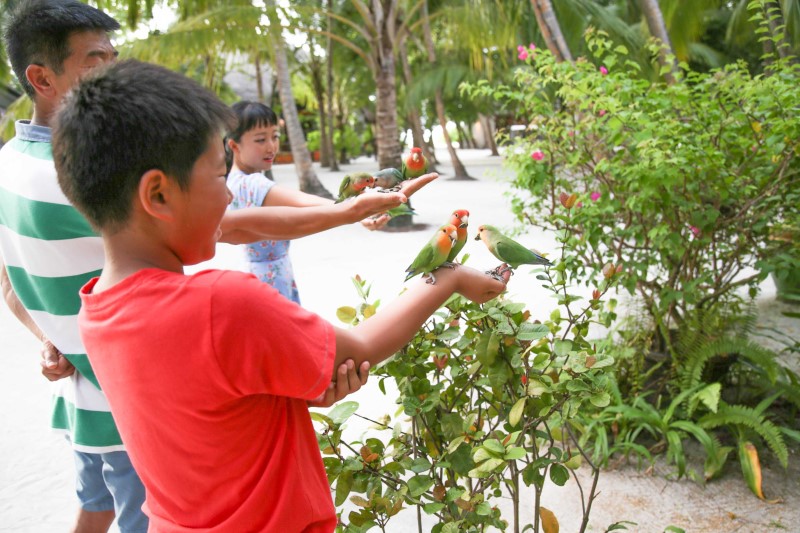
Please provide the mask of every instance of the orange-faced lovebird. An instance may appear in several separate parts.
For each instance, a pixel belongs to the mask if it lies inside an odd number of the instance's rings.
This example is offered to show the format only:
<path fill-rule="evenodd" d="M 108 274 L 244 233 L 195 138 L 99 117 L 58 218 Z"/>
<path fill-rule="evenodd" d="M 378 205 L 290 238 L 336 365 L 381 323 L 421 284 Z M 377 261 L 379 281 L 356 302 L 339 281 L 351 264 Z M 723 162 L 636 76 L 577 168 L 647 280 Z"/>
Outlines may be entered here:
<path fill-rule="evenodd" d="M 521 264 L 542 265 L 551 265 L 552 263 L 538 253 L 525 247 L 501 233 L 498 229 L 490 225 L 481 225 L 478 230 L 478 234 L 474 240 L 482 240 L 492 254 L 497 258 L 505 263 L 512 269 L 518 268 Z M 496 268 L 494 274 L 500 274 Z"/>
<path fill-rule="evenodd" d="M 348 198 L 357 196 L 363 192 L 365 188 L 375 186 L 375 179 L 371 174 L 364 172 L 358 172 L 356 173 L 345 175 L 340 184 L 338 198 L 335 203 L 339 203 Z"/>
<path fill-rule="evenodd" d="M 446 260 L 447 263 L 453 263 L 465 244 L 467 239 L 467 231 L 469 216 L 469 211 L 464 209 L 454 210 L 447 223 L 454 225 L 457 229 L 457 238 Z"/>
<path fill-rule="evenodd" d="M 426 173 L 428 168 L 427 160 L 423 154 L 421 148 L 417 147 L 412 147 L 409 155 L 404 159 L 401 170 L 403 179 L 411 179 L 419 177 Z"/>
<path fill-rule="evenodd" d="M 457 228 L 450 224 L 445 224 L 439 228 L 431 239 L 425 245 L 411 264 L 406 270 L 407 274 L 405 281 L 419 274 L 427 275 L 429 279 L 426 282 L 430 284 L 435 284 L 435 279 L 433 271 L 443 264 L 451 250 L 457 237 Z"/>

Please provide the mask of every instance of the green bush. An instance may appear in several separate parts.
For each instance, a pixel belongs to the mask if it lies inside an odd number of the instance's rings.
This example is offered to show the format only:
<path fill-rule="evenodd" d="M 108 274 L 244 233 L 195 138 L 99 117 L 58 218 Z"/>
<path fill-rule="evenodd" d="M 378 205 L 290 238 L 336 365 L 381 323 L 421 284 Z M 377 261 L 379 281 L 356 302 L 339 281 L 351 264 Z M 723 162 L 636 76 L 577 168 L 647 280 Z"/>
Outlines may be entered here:
<path fill-rule="evenodd" d="M 435 518 L 434 532 L 484 531 L 487 526 L 520 532 L 524 521 L 520 514 L 524 487 L 534 487 L 534 531 L 543 523 L 549 532 L 558 518 L 539 504 L 546 479 L 563 486 L 581 464 L 591 469 L 593 481 L 576 511 L 583 517 L 582 530 L 586 528 L 599 472 L 580 444 L 583 427 L 577 420 L 577 414 L 595 412 L 609 403 L 611 387 L 606 373 L 614 362 L 603 346 L 586 339 L 591 323 L 603 329 L 613 321 L 613 301 L 604 302 L 604 296 L 616 281 L 616 270 L 612 265 L 587 302 L 570 293 L 564 271 L 572 258 L 566 253 L 536 276 L 560 303 L 547 319 L 535 320 L 525 305 L 500 298 L 479 306 L 457 295 L 450 299 L 402 351 L 372 372 L 385 393 L 385 381 L 393 381 L 399 392 L 399 415 L 376 423 L 373 433 L 353 443 L 342 438 L 343 425 L 358 407 L 353 401 L 340 404 L 327 415 L 312 415 L 319 424 L 318 440 L 345 532 L 384 527 L 402 508 L 413 507 Z M 369 289 L 361 279 L 354 280 L 362 300 L 357 306 L 340 308 L 337 313 L 341 320 L 351 325 L 372 316 L 377 304 L 369 301 Z M 503 516 L 496 504 L 509 496 L 514 505 L 513 516 Z M 341 505 L 350 500 L 358 509 L 342 517 Z"/>

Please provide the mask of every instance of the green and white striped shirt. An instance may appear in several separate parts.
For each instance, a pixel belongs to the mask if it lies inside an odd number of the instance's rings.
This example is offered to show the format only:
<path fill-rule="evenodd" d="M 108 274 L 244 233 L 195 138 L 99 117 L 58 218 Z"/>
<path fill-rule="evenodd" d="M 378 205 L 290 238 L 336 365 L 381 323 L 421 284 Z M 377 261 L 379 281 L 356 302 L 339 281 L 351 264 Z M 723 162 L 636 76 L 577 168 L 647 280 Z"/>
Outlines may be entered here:
<path fill-rule="evenodd" d="M 16 137 L 0 149 L 0 252 L 14 290 L 22 304 L 42 331 L 76 368 L 74 376 L 55 381 L 51 426 L 57 431 L 67 434 L 76 450 L 92 453 L 102 453 L 124 449 L 105 397 L 91 368 L 79 335 L 77 317 L 80 307 L 79 289 L 90 279 L 100 274 L 104 261 L 102 241 L 86 220 L 67 200 L 57 183 L 49 128 L 18 121 L 16 125 Z"/>

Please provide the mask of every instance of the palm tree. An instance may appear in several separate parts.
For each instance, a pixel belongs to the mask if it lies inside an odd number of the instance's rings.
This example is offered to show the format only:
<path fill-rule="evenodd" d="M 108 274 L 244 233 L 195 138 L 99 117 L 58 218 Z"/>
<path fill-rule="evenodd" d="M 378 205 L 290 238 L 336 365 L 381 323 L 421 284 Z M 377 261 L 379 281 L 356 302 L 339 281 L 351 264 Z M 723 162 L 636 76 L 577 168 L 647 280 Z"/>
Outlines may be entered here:
<path fill-rule="evenodd" d="M 550 0 L 531 0 L 531 1 L 540 31 L 548 48 L 559 61 L 572 61 L 572 56 L 560 27 L 552 6 Z"/>
<path fill-rule="evenodd" d="M 651 35 L 661 41 L 661 49 L 659 55 L 659 61 L 664 71 L 664 77 L 668 84 L 674 84 L 676 80 L 677 66 L 674 60 L 675 54 L 665 25 L 664 20 L 658 0 L 638 0 Z"/>

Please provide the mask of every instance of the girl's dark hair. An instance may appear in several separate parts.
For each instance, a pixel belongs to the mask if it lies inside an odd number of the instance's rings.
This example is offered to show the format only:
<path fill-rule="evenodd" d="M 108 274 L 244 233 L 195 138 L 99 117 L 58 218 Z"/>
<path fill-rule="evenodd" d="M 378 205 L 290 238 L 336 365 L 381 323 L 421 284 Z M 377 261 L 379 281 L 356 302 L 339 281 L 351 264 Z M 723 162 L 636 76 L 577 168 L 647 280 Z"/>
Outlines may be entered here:
<path fill-rule="evenodd" d="M 278 118 L 274 111 L 269 107 L 262 103 L 253 101 L 241 101 L 232 105 L 232 109 L 236 117 L 236 126 L 226 136 L 225 143 L 227 171 L 229 174 L 233 164 L 233 154 L 228 145 L 227 140 L 230 139 L 237 143 L 241 142 L 241 138 L 246 132 L 258 127 L 266 127 L 278 125 Z"/>
<path fill-rule="evenodd" d="M 7 54 L 15 74 L 24 90 L 32 99 L 36 94 L 26 77 L 25 72 L 29 65 L 35 64 L 49 67 L 58 74 L 63 73 L 63 63 L 71 52 L 67 44 L 70 36 L 74 32 L 98 30 L 109 32 L 118 30 L 120 26 L 116 20 L 98 9 L 76 0 L 26 0 L 18 3 L 7 17 L 3 26 L 3 37 Z"/>
<path fill-rule="evenodd" d="M 221 134 L 235 124 L 232 111 L 212 93 L 187 77 L 159 66 L 127 59 L 97 70 L 85 78 L 66 98 L 63 106 L 55 118 L 53 132 L 53 155 L 60 185 L 66 196 L 86 217 L 95 228 L 113 232 L 124 226 L 129 216 L 141 176 L 150 169 L 161 169 L 186 190 L 195 161 L 208 149 L 210 142 L 222 142 Z"/>

